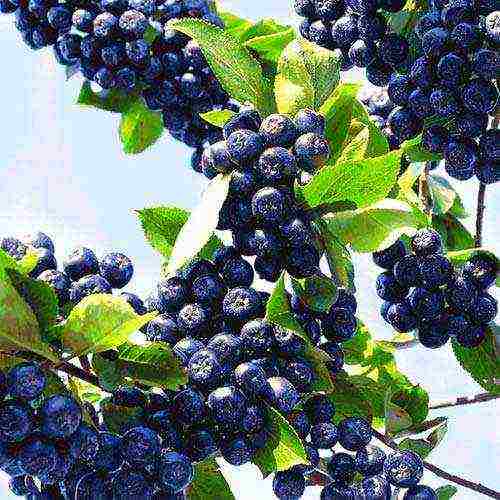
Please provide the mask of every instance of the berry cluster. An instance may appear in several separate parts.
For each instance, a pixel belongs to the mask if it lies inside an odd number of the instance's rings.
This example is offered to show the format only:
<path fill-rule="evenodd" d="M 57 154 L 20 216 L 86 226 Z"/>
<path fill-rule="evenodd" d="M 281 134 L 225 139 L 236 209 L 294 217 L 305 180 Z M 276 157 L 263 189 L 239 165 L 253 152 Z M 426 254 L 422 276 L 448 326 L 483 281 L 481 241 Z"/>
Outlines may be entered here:
<path fill-rule="evenodd" d="M 205 431 L 218 434 L 223 431 L 226 437 L 221 453 L 230 463 L 247 462 L 255 451 L 253 446 L 254 434 L 262 431 L 263 403 L 268 402 L 287 415 L 300 400 L 300 394 L 309 390 L 316 377 L 313 368 L 305 358 L 306 342 L 299 336 L 274 325 L 263 318 L 269 294 L 251 288 L 254 278 L 254 272 L 251 265 L 239 255 L 233 247 L 223 247 L 215 253 L 213 262 L 201 259 L 192 261 L 179 275 L 160 281 L 156 293 L 147 300 L 147 307 L 159 311 L 160 315 L 149 323 L 146 330 L 148 340 L 168 343 L 187 371 L 190 386 L 178 398 L 180 408 L 175 410 L 180 422 L 188 426 L 199 423 L 208 415 Z M 198 416 L 192 421 L 187 413 Z"/>
<path fill-rule="evenodd" d="M 407 73 L 392 75 L 388 85 L 388 92 L 391 99 L 398 107 L 389 116 L 389 126 L 399 142 L 412 138 L 423 130 L 423 144 L 429 151 L 443 154 L 447 173 L 458 180 L 466 180 L 476 175 L 480 181 L 488 184 L 500 181 L 500 169 L 499 130 L 487 130 L 490 116 L 494 114 L 498 100 L 498 90 L 494 82 L 500 71 L 500 57 L 498 51 L 498 40 L 493 33 L 489 19 L 499 15 L 494 11 L 494 5 L 487 2 L 477 3 L 459 0 L 451 0 L 420 18 L 415 30 L 421 44 L 421 57 L 416 59 Z M 425 126 L 424 120 L 435 117 L 448 121 L 447 126 L 436 124 Z"/>
<path fill-rule="evenodd" d="M 120 289 L 127 285 L 133 276 L 133 264 L 125 254 L 113 252 L 105 255 L 99 260 L 91 249 L 84 247 L 78 247 L 67 257 L 63 264 L 63 270 L 59 272 L 56 258 L 54 254 L 54 244 L 51 238 L 42 232 L 37 232 L 20 240 L 13 237 L 5 237 L 0 240 L 0 248 L 17 260 L 22 259 L 28 251 L 34 251 L 38 257 L 38 261 L 34 269 L 30 272 L 30 276 L 46 283 L 53 289 L 58 299 L 59 306 L 65 309 L 69 306 L 73 306 L 89 295 L 101 293 L 112 293 L 113 289 Z M 139 300 L 135 295 L 124 292 L 122 294 L 127 301 Z"/>
<path fill-rule="evenodd" d="M 53 46 L 56 59 L 61 65 L 77 67 L 85 78 L 98 84 L 101 89 L 118 89 L 125 92 L 141 92 L 149 109 L 162 111 L 164 124 L 173 137 L 196 149 L 191 163 L 197 171 L 201 171 L 200 161 L 203 145 L 223 138 L 219 130 L 200 118 L 199 113 L 225 108 L 237 111 L 239 106 L 230 101 L 210 69 L 197 43 L 186 36 L 167 27 L 167 22 L 173 18 L 190 17 L 199 18 L 221 27 L 222 22 L 215 12 L 211 0 L 168 0 L 161 2 L 150 0 L 98 0 L 61 2 L 53 0 L 0 0 L 0 12 L 8 13 L 15 12 L 16 26 L 27 45 L 33 49 Z"/>
<path fill-rule="evenodd" d="M 36 363 L 26 362 L 13 367 L 6 376 L 0 371 L 1 398 L 0 409 L 0 468 L 11 476 L 10 490 L 16 495 L 39 499 L 56 500 L 67 498 L 131 499 L 136 498 L 183 498 L 182 491 L 191 483 L 194 473 L 193 465 L 187 456 L 174 451 L 167 438 L 162 434 L 156 412 L 151 415 L 151 427 L 133 427 L 122 435 L 111 433 L 92 411 L 86 414 L 74 398 L 68 394 L 62 393 L 44 397 L 44 391 L 48 384 L 47 377 Z M 143 406 L 150 411 L 157 409 L 164 399 L 161 395 L 150 395 L 150 402 L 146 403 L 146 396 L 141 392 Z M 91 414 L 96 417 L 93 422 L 87 423 L 84 416 Z"/>
<path fill-rule="evenodd" d="M 319 451 L 333 451 L 332 455 L 323 461 L 326 466 L 327 482 L 321 493 L 321 500 L 391 499 L 392 488 L 403 488 L 407 489 L 403 498 L 407 500 L 437 500 L 437 496 L 432 488 L 419 484 L 423 474 L 423 463 L 418 455 L 410 451 L 394 452 L 388 455 L 380 448 L 370 444 L 372 437 L 372 431 L 368 422 L 362 418 L 352 417 L 340 421 L 337 426 L 333 422 L 335 408 L 325 395 L 314 395 L 304 403 L 304 409 L 291 415 L 290 420 L 298 434 L 306 443 L 306 451 L 311 465 L 297 465 L 288 470 L 276 473 L 273 482 L 273 490 L 279 500 L 300 499 L 304 493 L 307 481 L 316 471 L 320 463 Z M 361 476 L 360 481 L 354 482 L 356 476 Z M 342 447 L 343 451 L 337 450 L 337 445 Z"/>
<path fill-rule="evenodd" d="M 331 50 L 338 49 L 342 50 L 342 70 L 346 71 L 355 66 L 366 68 L 366 75 L 368 80 L 375 85 L 380 86 L 386 85 L 391 74 L 396 69 L 405 65 L 409 52 L 408 42 L 401 36 L 390 31 L 384 12 L 397 12 L 401 10 L 406 2 L 402 0 L 295 0 L 295 9 L 298 15 L 305 18 L 300 25 L 300 33 L 306 39 L 316 44 Z"/>
<path fill-rule="evenodd" d="M 231 174 L 229 194 L 220 212 L 218 229 L 231 231 L 235 248 L 244 256 L 256 256 L 254 268 L 262 279 L 275 282 L 284 268 L 296 278 L 310 277 L 317 272 L 320 259 L 316 235 L 307 215 L 299 205 L 294 194 L 294 184 L 305 172 L 312 173 L 325 164 L 330 154 L 329 144 L 324 135 L 324 117 L 310 110 L 300 110 L 294 120 L 285 115 L 273 114 L 262 120 L 255 110 L 245 109 L 227 122 L 223 129 L 225 140 L 216 143 L 206 149 L 202 158 L 203 171 L 210 177 L 220 173 Z"/>
<path fill-rule="evenodd" d="M 376 279 L 377 294 L 384 300 L 381 310 L 382 318 L 398 331 L 407 332 L 417 329 L 419 341 L 427 348 L 436 348 L 444 346 L 451 337 L 461 346 L 470 348 L 478 346 L 485 338 L 487 325 L 497 316 L 497 300 L 486 292 L 492 286 L 498 274 L 497 262 L 485 254 L 478 254 L 470 258 L 461 270 L 457 271 L 443 254 L 442 242 L 439 234 L 430 228 L 417 231 L 411 242 L 412 252 L 408 253 L 403 242 L 399 240 L 387 249 L 373 254 L 374 263 L 386 270 Z"/>
<path fill-rule="evenodd" d="M 298 296 L 292 295 L 290 301 L 292 310 L 295 318 L 303 328 L 312 344 L 317 346 L 329 356 L 328 369 L 333 376 L 342 369 L 344 362 L 342 343 L 352 339 L 356 333 L 357 325 L 356 313 L 357 309 L 357 302 L 355 296 L 344 289 L 338 289 L 338 295 L 333 305 L 325 312 L 319 312 L 312 309 Z"/>

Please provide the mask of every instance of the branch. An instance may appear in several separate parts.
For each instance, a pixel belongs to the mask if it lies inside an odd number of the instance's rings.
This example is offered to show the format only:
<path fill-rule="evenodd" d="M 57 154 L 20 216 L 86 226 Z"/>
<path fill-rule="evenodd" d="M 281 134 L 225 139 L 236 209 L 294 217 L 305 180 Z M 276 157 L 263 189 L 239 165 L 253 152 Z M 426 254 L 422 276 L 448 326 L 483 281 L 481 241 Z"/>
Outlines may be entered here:
<path fill-rule="evenodd" d="M 486 402 L 500 398 L 500 394 L 481 393 L 476 395 L 472 397 L 462 396 L 456 398 L 452 400 L 447 400 L 435 402 L 430 404 L 429 407 L 430 410 L 461 406 L 473 404 Z"/>
<path fill-rule="evenodd" d="M 479 483 L 475 483 L 457 476 L 453 475 L 430 463 L 423 460 L 423 464 L 425 468 L 433 473 L 437 476 L 459 485 L 465 488 L 475 491 L 491 498 L 500 500 L 500 493 L 485 486 Z M 393 450 L 400 451 L 397 443 L 388 437 L 374 429 L 372 429 L 374 436 L 380 441 Z"/>
<path fill-rule="evenodd" d="M 432 165 L 430 164 L 433 162 L 426 162 L 425 165 L 424 170 L 421 175 L 419 181 L 419 195 L 424 207 L 424 211 L 426 215 L 431 215 L 433 203 L 432 198 L 429 187 L 428 180 L 428 175 Z"/>
<path fill-rule="evenodd" d="M 485 205 L 486 184 L 480 182 L 479 187 L 477 203 L 476 216 L 476 224 L 475 243 L 475 247 L 477 248 L 481 247 L 482 243 L 483 223 L 484 215 L 486 206 Z"/>

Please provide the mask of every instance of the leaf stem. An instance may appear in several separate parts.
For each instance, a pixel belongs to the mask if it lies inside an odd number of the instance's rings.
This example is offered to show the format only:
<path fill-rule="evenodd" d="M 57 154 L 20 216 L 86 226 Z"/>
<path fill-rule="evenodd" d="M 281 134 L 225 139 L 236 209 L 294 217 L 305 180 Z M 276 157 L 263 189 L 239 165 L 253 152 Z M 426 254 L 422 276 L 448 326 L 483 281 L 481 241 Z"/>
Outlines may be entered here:
<path fill-rule="evenodd" d="M 475 248 L 481 247 L 482 243 L 483 224 L 485 209 L 486 208 L 485 203 L 486 188 L 486 184 L 480 182 L 477 201 L 476 218 Z"/>
<path fill-rule="evenodd" d="M 460 396 L 454 399 L 450 400 L 437 401 L 429 405 L 429 409 L 432 410 L 445 408 L 456 407 L 474 404 L 488 402 L 500 398 L 500 394 L 482 393 L 471 397 L 464 396 Z"/>
<path fill-rule="evenodd" d="M 488 497 L 500 500 L 500 493 L 485 486 L 479 483 L 476 483 L 449 473 L 438 467 L 426 461 L 422 461 L 425 468 L 437 476 L 459 485 L 463 487 L 480 493 Z M 397 443 L 390 438 L 374 429 L 372 429 L 374 436 L 380 441 L 393 450 L 399 450 Z"/>
<path fill-rule="evenodd" d="M 426 162 L 425 165 L 424 170 L 420 176 L 419 183 L 419 192 L 420 198 L 423 204 L 425 214 L 429 216 L 432 214 L 432 206 L 433 204 L 428 182 L 428 175 L 431 168 L 431 162 Z"/>

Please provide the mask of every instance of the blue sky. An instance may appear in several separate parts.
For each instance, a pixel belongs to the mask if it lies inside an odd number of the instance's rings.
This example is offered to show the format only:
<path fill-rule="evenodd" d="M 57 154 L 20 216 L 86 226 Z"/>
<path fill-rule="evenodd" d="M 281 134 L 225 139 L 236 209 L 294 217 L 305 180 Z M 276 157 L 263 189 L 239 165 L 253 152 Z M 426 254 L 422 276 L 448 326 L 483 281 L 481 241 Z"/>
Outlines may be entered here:
<path fill-rule="evenodd" d="M 0 235 L 21 235 L 35 229 L 43 230 L 55 238 L 59 259 L 80 243 L 95 248 L 98 253 L 114 250 L 127 252 L 135 262 L 136 274 L 129 288 L 145 294 L 157 279 L 160 260 L 145 242 L 132 209 L 161 204 L 172 204 L 187 208 L 195 206 L 205 183 L 202 177 L 190 170 L 188 149 L 165 135 L 158 144 L 142 155 L 127 157 L 121 151 L 117 135 L 118 118 L 111 114 L 78 107 L 74 104 L 81 82 L 75 78 L 66 83 L 62 68 L 56 67 L 50 54 L 43 52 L 33 53 L 23 46 L 9 20 L 4 17 L 0 19 L 0 42 L 3 48 L 3 69 L 0 90 L 3 125 L 0 139 Z M 430 457 L 431 461 L 451 472 L 500 489 L 498 477 L 499 434 L 496 430 L 499 406 L 495 401 L 485 404 L 434 412 L 432 416 L 446 415 L 450 417 L 450 429 L 443 443 Z M 418 348 L 398 354 L 399 365 L 413 380 L 429 391 L 432 400 L 481 392 L 480 387 L 465 375 L 454 359 L 450 347 L 435 351 Z M 378 301 L 372 288 L 377 272 L 367 257 L 356 258 L 360 309 L 360 315 L 378 338 L 389 338 L 391 333 L 378 317 Z M 288 23 L 295 22 L 289 7 L 290 0 L 254 1 L 235 0 L 222 3 L 231 11 L 250 18 L 277 17 Z M 238 500 L 272 499 L 270 481 L 257 481 L 258 471 L 249 465 L 236 473 L 228 470 L 228 477 Z M 485 244 L 499 251 L 500 229 L 497 222 L 500 205 L 500 192 L 497 185 L 488 191 L 485 227 Z M 467 209 L 473 214 L 478 183 L 468 181 L 457 186 Z M 485 498 L 463 489 L 456 497 L 464 500 Z M 425 482 L 434 486 L 447 484 L 442 480 L 426 473 Z M 305 498 L 318 498 L 318 491 L 311 490 Z M 8 498 L 4 485 L 0 484 L 1 498 Z M 473 218 L 466 220 L 469 228 L 473 227 Z"/>

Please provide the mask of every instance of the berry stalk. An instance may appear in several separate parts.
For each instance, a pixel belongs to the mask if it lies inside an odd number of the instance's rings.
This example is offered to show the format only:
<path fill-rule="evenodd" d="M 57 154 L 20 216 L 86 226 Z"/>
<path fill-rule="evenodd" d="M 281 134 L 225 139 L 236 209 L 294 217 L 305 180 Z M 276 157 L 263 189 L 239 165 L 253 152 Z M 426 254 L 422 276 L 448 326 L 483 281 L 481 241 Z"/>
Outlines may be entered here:
<path fill-rule="evenodd" d="M 460 396 L 452 400 L 448 400 L 440 401 L 434 403 L 429 406 L 430 410 L 440 409 L 475 404 L 488 402 L 500 398 L 500 394 L 481 393 L 471 397 L 464 396 Z"/>
<path fill-rule="evenodd" d="M 481 484 L 473 482 L 455 475 L 451 474 L 440 468 L 426 461 L 422 461 L 425 468 L 437 476 L 452 482 L 470 490 L 475 491 L 491 498 L 500 499 L 500 493 Z M 380 441 L 393 450 L 399 450 L 397 443 L 385 435 L 372 428 L 373 435 Z"/>

